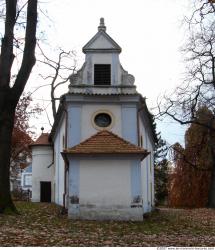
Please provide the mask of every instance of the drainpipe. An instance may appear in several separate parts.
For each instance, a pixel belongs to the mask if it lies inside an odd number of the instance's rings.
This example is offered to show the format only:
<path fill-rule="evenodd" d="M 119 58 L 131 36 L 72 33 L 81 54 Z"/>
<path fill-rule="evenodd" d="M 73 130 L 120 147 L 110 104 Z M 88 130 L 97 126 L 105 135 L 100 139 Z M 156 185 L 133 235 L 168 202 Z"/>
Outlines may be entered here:
<path fill-rule="evenodd" d="M 140 110 L 137 110 L 137 138 L 138 136 L 137 141 L 138 139 L 137 143 L 138 141 L 138 146 L 140 146 L 140 131 L 139 120 L 139 116 Z"/>
<path fill-rule="evenodd" d="M 138 146 L 140 146 L 140 131 L 139 120 L 139 116 L 140 112 L 144 109 L 144 106 L 142 106 L 138 109 L 137 110 L 137 130 L 138 142 Z"/>
<path fill-rule="evenodd" d="M 67 186 L 67 175 L 69 168 L 69 167 L 68 163 L 64 161 L 64 187 L 63 202 L 63 208 L 66 209 L 66 202 Z M 65 109 L 65 104 L 64 106 L 64 110 L 66 119 L 65 126 L 65 148 L 67 148 L 67 136 L 68 120 L 68 113 L 66 107 Z"/>
<path fill-rule="evenodd" d="M 54 147 L 55 146 L 51 145 L 52 149 L 52 162 L 46 167 L 49 168 L 54 164 Z"/>
<path fill-rule="evenodd" d="M 54 145 L 53 144 L 49 145 L 52 147 L 52 162 L 46 167 L 49 168 L 54 164 Z M 53 185 L 53 181 L 51 181 L 51 187 Z M 53 197 L 51 194 L 51 200 L 52 202 L 52 197 Z"/>

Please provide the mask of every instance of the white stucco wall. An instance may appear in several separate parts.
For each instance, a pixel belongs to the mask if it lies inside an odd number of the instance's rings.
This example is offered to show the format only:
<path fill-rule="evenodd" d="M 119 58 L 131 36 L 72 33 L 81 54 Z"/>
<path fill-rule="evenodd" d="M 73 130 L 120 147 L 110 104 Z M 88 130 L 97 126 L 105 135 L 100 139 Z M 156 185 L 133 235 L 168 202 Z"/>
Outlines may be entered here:
<path fill-rule="evenodd" d="M 152 153 L 149 155 L 142 161 L 141 166 L 142 187 L 143 201 L 143 208 L 144 212 L 148 212 L 151 211 L 151 210 L 154 205 L 154 168 L 153 161 L 154 163 L 153 156 L 153 145 L 146 126 L 143 123 L 142 118 L 141 120 L 139 116 L 139 136 L 142 136 L 143 146 L 143 148 L 148 149 L 146 150 Z"/>
<path fill-rule="evenodd" d="M 52 163 L 53 159 L 53 154 L 52 147 L 48 146 L 32 146 L 32 201 L 35 202 L 40 202 L 40 182 L 43 181 L 50 181 L 52 184 L 51 188 L 52 194 L 51 200 L 53 201 L 54 199 L 54 188 L 53 184 L 54 176 L 54 170 L 53 165 L 48 168 L 48 166 Z"/>
<path fill-rule="evenodd" d="M 65 124 L 66 120 L 64 116 L 60 123 L 57 131 L 56 136 L 54 139 L 54 143 L 55 161 L 55 179 L 54 177 L 55 183 L 55 202 L 60 205 L 63 205 L 64 184 L 64 174 L 65 164 L 61 154 L 65 146 L 64 144 L 63 146 L 63 140 L 65 145 L 66 136 L 65 133 Z M 63 138 L 64 136 L 64 140 Z"/>
<path fill-rule="evenodd" d="M 143 218 L 142 202 L 138 203 L 133 203 L 132 191 L 137 181 L 132 174 L 135 166 L 133 161 L 128 159 L 106 158 L 88 158 L 80 160 L 75 160 L 70 157 L 69 180 L 69 200 L 68 213 L 69 217 L 73 219 L 120 220 L 130 220 L 141 221 Z"/>
<path fill-rule="evenodd" d="M 89 205 L 93 204 L 99 207 L 125 206 L 129 207 L 131 203 L 131 199 L 130 166 L 130 161 L 122 160 L 102 160 L 84 160 L 80 161 L 80 205 Z"/>
<path fill-rule="evenodd" d="M 99 130 L 95 128 L 92 118 L 96 111 L 105 111 L 110 112 L 113 116 L 113 125 L 111 129 L 110 130 L 121 137 L 122 135 L 122 131 L 121 126 L 122 128 L 121 119 L 121 105 L 101 104 L 88 104 L 82 106 L 81 123 L 81 141 L 82 141 L 97 133 Z"/>

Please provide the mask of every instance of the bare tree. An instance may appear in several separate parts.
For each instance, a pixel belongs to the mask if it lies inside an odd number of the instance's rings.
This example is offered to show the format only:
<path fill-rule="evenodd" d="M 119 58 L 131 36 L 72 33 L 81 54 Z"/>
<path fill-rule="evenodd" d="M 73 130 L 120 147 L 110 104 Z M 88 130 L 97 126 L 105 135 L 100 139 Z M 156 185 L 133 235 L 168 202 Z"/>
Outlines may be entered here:
<path fill-rule="evenodd" d="M 51 88 L 50 93 L 52 108 L 52 112 L 54 120 L 55 119 L 57 111 L 57 107 L 56 102 L 59 98 L 56 97 L 56 89 L 60 86 L 68 82 L 70 75 L 74 73 L 76 69 L 76 60 L 75 56 L 76 56 L 74 51 L 66 51 L 61 48 L 60 47 L 56 53 L 58 54 L 58 55 L 57 59 L 52 59 L 44 52 L 39 44 L 38 45 L 39 49 L 41 53 L 42 57 L 41 59 L 38 59 L 38 61 L 48 67 L 48 72 L 50 72 L 46 75 L 40 74 L 43 79 L 49 82 L 50 80 L 50 83 L 43 85 L 39 86 L 37 89 L 44 86 L 50 85 Z"/>
<path fill-rule="evenodd" d="M 187 67 L 187 72 L 185 82 L 177 87 L 173 94 L 165 95 L 158 103 L 159 112 L 156 118 L 161 118 L 168 116 L 182 125 L 195 124 L 207 128 L 213 139 L 215 132 L 215 8 L 213 1 L 203 0 L 199 0 L 195 2 L 195 9 L 190 18 L 185 19 L 188 26 L 188 41 L 183 50 L 186 59 Z M 211 184 L 209 193 L 208 204 L 209 207 L 215 207 L 215 146 L 212 140 L 208 141 L 213 157 L 213 166 L 211 176 Z M 199 106 L 206 106 L 212 113 L 211 120 L 206 122 L 198 120 L 196 116 Z"/>
<path fill-rule="evenodd" d="M 27 12 L 25 23 L 25 34 L 23 43 L 24 47 L 21 64 L 15 77 L 13 83 L 11 74 L 13 63 L 15 57 L 14 52 L 14 42 L 16 41 L 15 30 L 16 25 L 19 21 L 18 0 L 6 0 L 5 3 L 6 8 L 5 19 L 5 25 L 4 34 L 1 43 L 0 68 L 0 212 L 4 212 L 10 210 L 16 212 L 16 209 L 12 201 L 10 193 L 10 184 L 9 180 L 10 170 L 11 144 L 11 140 L 14 123 L 14 117 L 17 104 L 27 82 L 36 60 L 35 57 L 36 35 L 37 19 L 37 0 L 30 0 L 26 1 L 25 11 Z"/>

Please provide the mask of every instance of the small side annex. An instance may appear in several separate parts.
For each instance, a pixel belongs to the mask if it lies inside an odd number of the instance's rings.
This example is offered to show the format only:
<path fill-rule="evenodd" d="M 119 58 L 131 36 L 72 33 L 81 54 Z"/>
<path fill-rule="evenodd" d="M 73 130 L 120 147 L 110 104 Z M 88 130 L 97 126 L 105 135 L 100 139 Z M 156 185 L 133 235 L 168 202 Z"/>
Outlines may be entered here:
<path fill-rule="evenodd" d="M 124 140 L 118 136 L 107 130 L 102 130 L 81 143 L 71 148 L 65 149 L 62 153 L 69 167 L 69 195 L 70 199 L 68 209 L 70 218 L 77 219 L 89 219 L 134 220 L 141 220 L 143 215 L 142 211 L 141 190 L 141 175 L 140 171 L 141 161 L 150 153 L 145 150 Z"/>

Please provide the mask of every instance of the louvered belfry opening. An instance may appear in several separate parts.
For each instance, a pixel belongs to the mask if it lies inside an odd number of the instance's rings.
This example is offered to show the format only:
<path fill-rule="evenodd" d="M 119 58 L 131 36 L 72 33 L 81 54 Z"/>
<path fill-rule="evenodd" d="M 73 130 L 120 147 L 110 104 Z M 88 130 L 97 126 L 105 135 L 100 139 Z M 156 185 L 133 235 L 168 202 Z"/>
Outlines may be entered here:
<path fill-rule="evenodd" d="M 111 85 L 111 65 L 109 64 L 95 64 L 94 67 L 94 85 Z"/>

